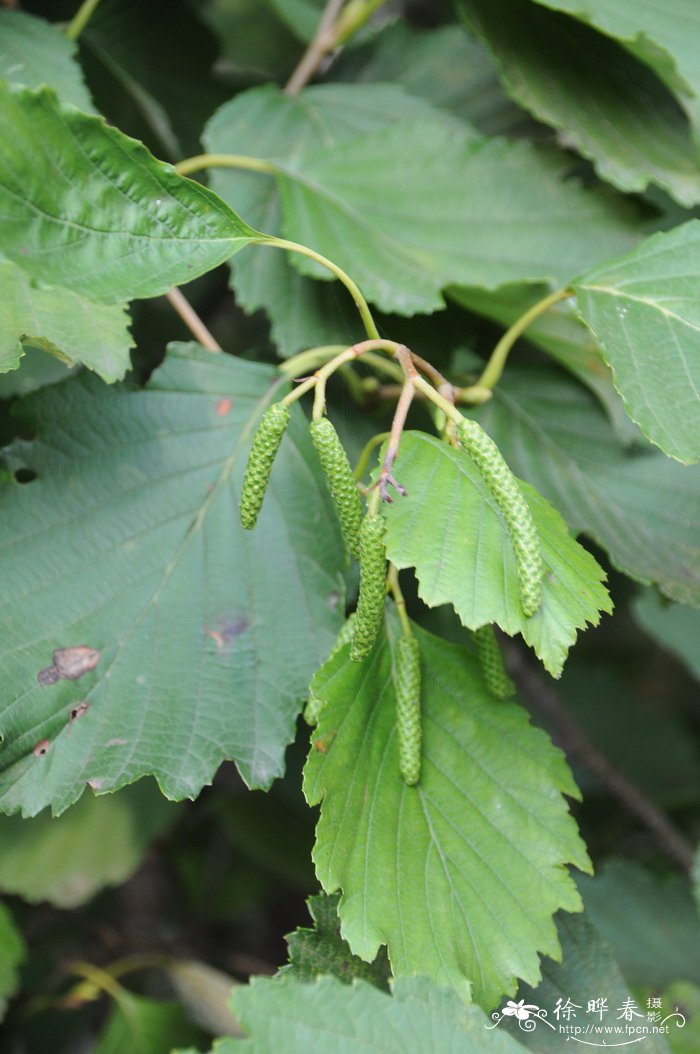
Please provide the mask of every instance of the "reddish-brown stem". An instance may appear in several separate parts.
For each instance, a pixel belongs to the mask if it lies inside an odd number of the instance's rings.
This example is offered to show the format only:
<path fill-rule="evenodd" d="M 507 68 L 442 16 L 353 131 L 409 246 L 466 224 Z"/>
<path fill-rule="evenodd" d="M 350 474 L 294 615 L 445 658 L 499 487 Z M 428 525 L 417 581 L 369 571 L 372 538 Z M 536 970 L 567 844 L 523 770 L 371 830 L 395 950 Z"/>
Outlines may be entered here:
<path fill-rule="evenodd" d="M 212 335 L 200 317 L 178 288 L 175 287 L 165 294 L 169 302 L 198 342 L 206 349 L 215 352 L 221 352 L 222 348 Z"/>

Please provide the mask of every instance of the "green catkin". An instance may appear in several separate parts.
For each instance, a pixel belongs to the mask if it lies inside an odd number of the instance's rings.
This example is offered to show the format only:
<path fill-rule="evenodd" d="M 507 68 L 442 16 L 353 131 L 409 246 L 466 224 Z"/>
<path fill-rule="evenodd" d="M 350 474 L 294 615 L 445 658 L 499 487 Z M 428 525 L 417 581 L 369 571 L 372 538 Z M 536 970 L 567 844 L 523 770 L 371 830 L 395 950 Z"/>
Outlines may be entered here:
<path fill-rule="evenodd" d="M 326 662 L 330 662 L 346 644 L 353 640 L 355 613 L 353 612 L 346 620 L 341 628 Z M 303 713 L 304 720 L 310 726 L 315 726 L 318 722 L 319 716 L 326 701 L 310 694 Z"/>
<path fill-rule="evenodd" d="M 359 533 L 363 515 L 361 500 L 348 458 L 337 433 L 331 421 L 325 417 L 311 422 L 310 432 L 337 509 L 342 532 L 348 550 L 354 557 L 359 558 Z"/>
<path fill-rule="evenodd" d="M 395 681 L 396 711 L 400 774 L 406 784 L 412 786 L 419 782 L 421 767 L 421 743 L 422 739 L 420 698 L 421 690 L 420 656 L 418 643 L 414 637 L 402 636 L 397 642 L 395 658 Z"/>
<path fill-rule="evenodd" d="M 518 483 L 495 443 L 475 421 L 464 419 L 458 427 L 459 439 L 474 462 L 504 515 L 515 557 L 520 590 L 521 606 L 526 616 L 531 617 L 536 613 L 541 603 L 544 571 L 539 536 L 532 514 Z"/>
<path fill-rule="evenodd" d="M 360 584 L 353 639 L 349 657 L 354 661 L 362 661 L 371 650 L 383 620 L 386 591 L 386 552 L 384 540 L 385 523 L 382 515 L 375 514 L 364 517 L 360 530 L 359 545 Z"/>
<path fill-rule="evenodd" d="M 506 671 L 499 644 L 492 626 L 487 624 L 472 632 L 478 659 L 485 682 L 489 692 L 497 698 L 504 699 L 514 694 L 514 686 Z"/>
<path fill-rule="evenodd" d="M 289 409 L 281 403 L 275 403 L 269 407 L 262 417 L 255 433 L 250 451 L 241 494 L 240 511 L 241 525 L 248 530 L 253 529 L 257 521 L 268 484 L 273 462 L 289 421 Z"/>

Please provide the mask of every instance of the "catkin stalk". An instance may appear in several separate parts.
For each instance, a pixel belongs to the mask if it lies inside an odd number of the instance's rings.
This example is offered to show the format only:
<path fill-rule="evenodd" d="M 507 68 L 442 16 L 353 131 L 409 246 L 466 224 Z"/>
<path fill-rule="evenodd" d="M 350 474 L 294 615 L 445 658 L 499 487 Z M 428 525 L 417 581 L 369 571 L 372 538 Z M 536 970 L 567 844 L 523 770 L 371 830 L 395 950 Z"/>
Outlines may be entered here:
<path fill-rule="evenodd" d="M 263 414 L 254 436 L 250 451 L 241 494 L 240 513 L 241 525 L 249 531 L 255 526 L 262 506 L 269 480 L 273 462 L 289 421 L 289 409 L 281 403 L 275 403 Z"/>
<path fill-rule="evenodd" d="M 381 515 L 374 514 L 365 516 L 360 529 L 359 548 L 360 584 L 353 639 L 349 657 L 354 661 L 362 661 L 370 652 L 383 621 L 386 590 L 386 552 L 384 540 L 385 523 Z"/>
<path fill-rule="evenodd" d="M 397 643 L 395 657 L 395 681 L 396 711 L 400 773 L 406 785 L 413 786 L 419 781 L 421 769 L 421 744 L 422 740 L 420 696 L 421 690 L 420 656 L 418 643 L 414 637 L 402 636 Z"/>
<path fill-rule="evenodd" d="M 337 509 L 341 528 L 347 549 L 354 557 L 359 558 L 359 534 L 363 516 L 362 506 L 358 490 L 346 452 L 334 427 L 330 420 L 326 417 L 311 422 L 310 432 Z"/>
<path fill-rule="evenodd" d="M 465 418 L 458 427 L 460 441 L 474 462 L 502 512 L 504 516 L 515 556 L 519 585 L 521 606 L 526 616 L 531 618 L 537 611 L 541 602 L 544 571 L 539 536 L 532 514 L 518 483 L 495 443 L 475 421 Z"/>
<path fill-rule="evenodd" d="M 499 644 L 492 626 L 487 624 L 472 632 L 478 659 L 485 682 L 489 692 L 497 698 L 504 699 L 514 694 L 514 686 L 506 671 Z"/>

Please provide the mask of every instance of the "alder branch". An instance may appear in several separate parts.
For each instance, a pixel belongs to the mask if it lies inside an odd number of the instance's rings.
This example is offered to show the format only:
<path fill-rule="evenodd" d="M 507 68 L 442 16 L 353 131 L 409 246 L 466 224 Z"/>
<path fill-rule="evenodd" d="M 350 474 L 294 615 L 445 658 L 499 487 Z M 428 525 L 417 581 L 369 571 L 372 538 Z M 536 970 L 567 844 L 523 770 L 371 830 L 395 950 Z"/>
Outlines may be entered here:
<path fill-rule="evenodd" d="M 208 350 L 219 353 L 223 350 L 208 329 L 200 317 L 178 288 L 175 287 L 165 294 L 168 300 L 181 319 L 200 344 Z"/>
<path fill-rule="evenodd" d="M 344 5 L 345 0 L 329 0 L 320 19 L 314 36 L 288 81 L 284 89 L 286 95 L 292 97 L 299 93 L 307 84 L 325 58 L 336 45 L 336 21 Z"/>

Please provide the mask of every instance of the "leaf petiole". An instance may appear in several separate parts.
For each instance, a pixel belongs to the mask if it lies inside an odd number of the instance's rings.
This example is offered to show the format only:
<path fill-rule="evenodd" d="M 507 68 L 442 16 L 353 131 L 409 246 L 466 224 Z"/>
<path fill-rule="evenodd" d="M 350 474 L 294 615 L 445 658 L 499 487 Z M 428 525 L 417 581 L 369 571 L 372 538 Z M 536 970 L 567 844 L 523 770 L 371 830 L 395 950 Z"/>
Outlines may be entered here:
<path fill-rule="evenodd" d="M 482 374 L 477 383 L 477 388 L 493 389 L 500 379 L 509 353 L 515 342 L 533 321 L 555 304 L 569 298 L 574 295 L 574 291 L 568 288 L 564 288 L 551 293 L 534 304 L 518 319 L 511 325 L 496 345 Z"/>

